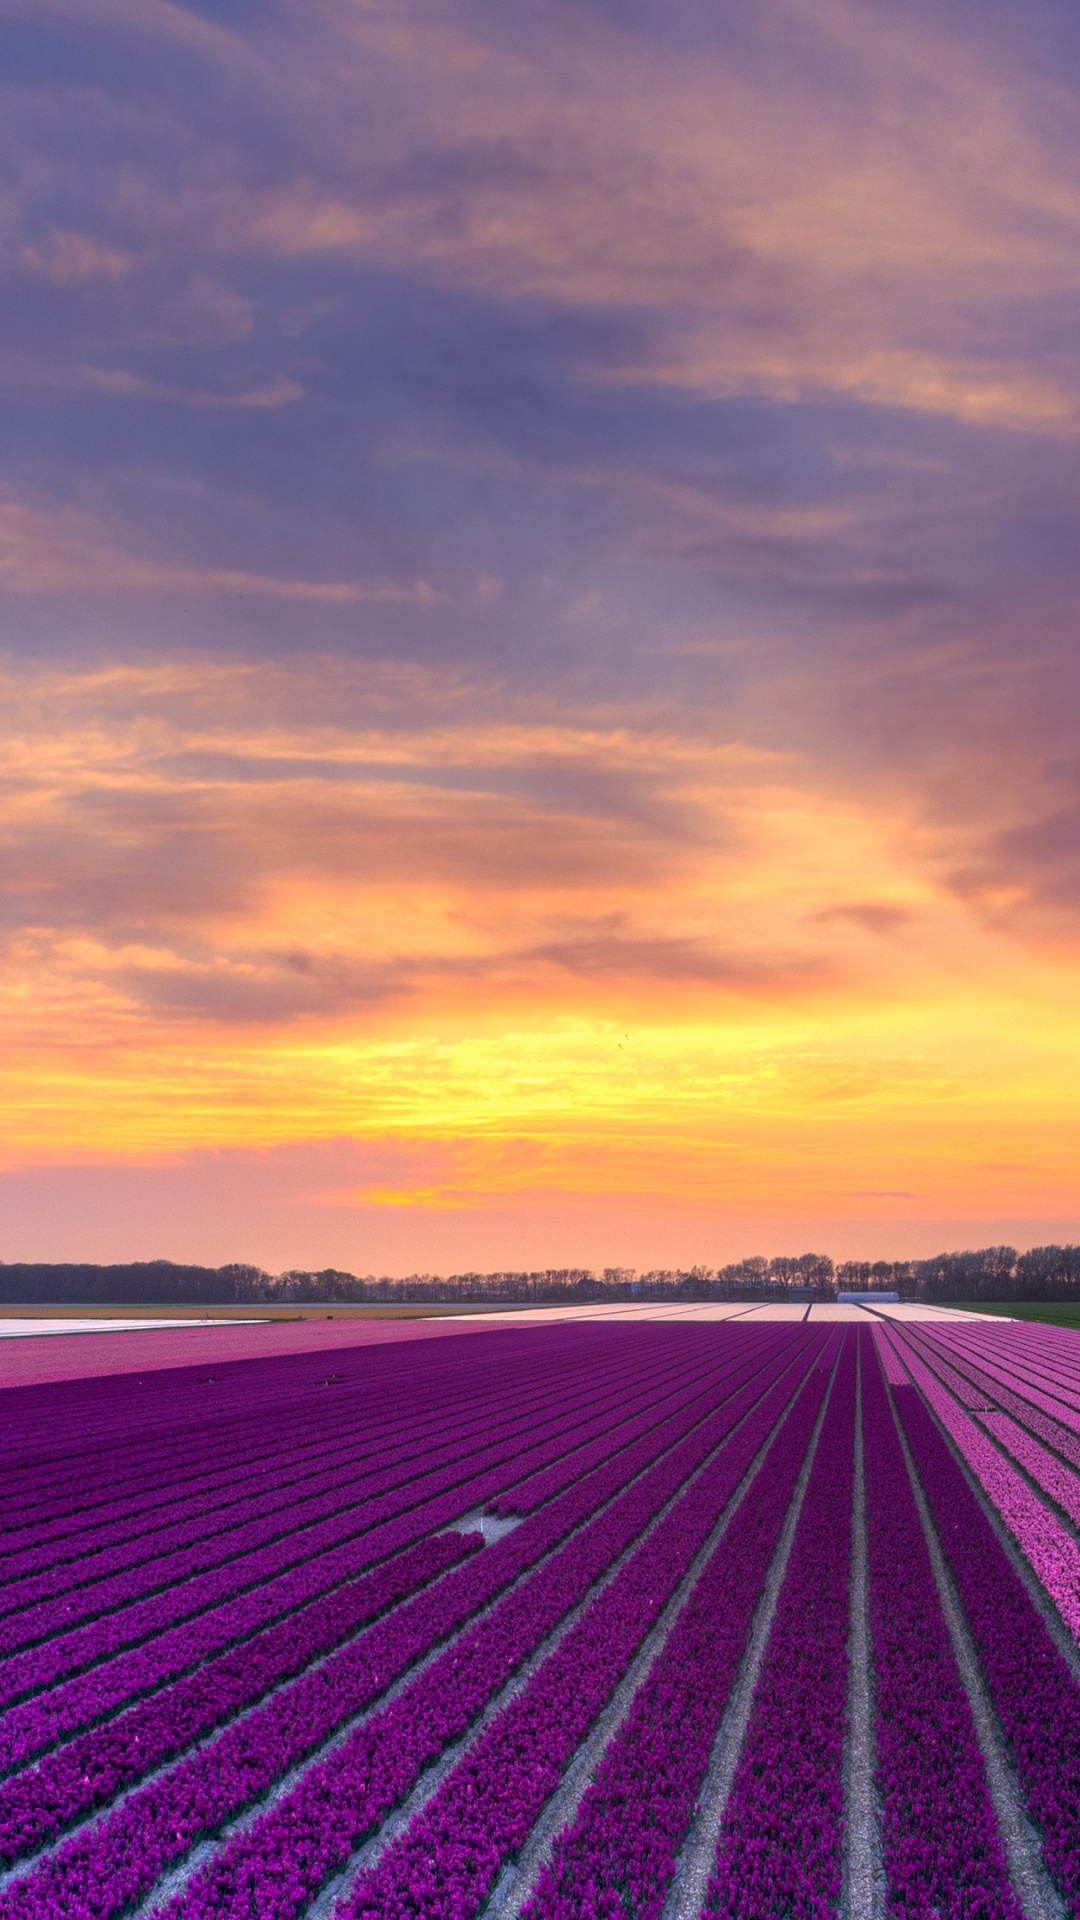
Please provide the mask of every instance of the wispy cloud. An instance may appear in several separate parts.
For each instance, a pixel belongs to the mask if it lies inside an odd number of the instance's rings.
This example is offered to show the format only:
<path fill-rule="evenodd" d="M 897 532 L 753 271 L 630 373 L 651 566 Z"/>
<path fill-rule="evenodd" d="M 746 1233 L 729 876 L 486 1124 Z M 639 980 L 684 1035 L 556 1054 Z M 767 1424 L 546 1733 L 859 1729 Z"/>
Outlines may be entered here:
<path fill-rule="evenodd" d="M 0 18 L 48 17 L 82 27 L 111 29 L 173 41 L 229 65 L 241 63 L 245 55 L 242 40 L 177 0 L 40 0 L 0 0 Z"/>
<path fill-rule="evenodd" d="M 407 9 L 337 10 L 344 79 L 370 65 L 394 99 L 395 119 L 380 161 L 363 154 L 348 191 L 328 192 L 313 172 L 264 190 L 226 217 L 247 244 L 291 259 L 338 254 L 411 268 L 503 298 L 535 298 L 653 315 L 657 328 L 648 358 L 581 367 L 589 380 L 672 383 L 715 394 L 760 393 L 787 400 L 840 396 L 982 424 L 1054 433 L 1076 431 L 1080 398 L 1076 368 L 1067 354 L 1031 354 L 1014 303 L 1067 295 L 1075 287 L 1080 175 L 1061 154 L 1069 97 L 1045 84 L 1035 96 L 987 38 L 982 46 L 893 11 L 783 5 L 767 8 L 735 58 L 724 44 L 687 47 L 658 29 L 644 37 L 601 15 L 566 9 L 549 37 L 482 34 L 466 10 L 439 26 Z M 570 78 L 573 71 L 603 77 L 586 89 Z"/>
<path fill-rule="evenodd" d="M 118 248 L 106 245 L 86 234 L 60 231 L 53 228 L 37 242 L 28 242 L 19 250 L 18 259 L 21 265 L 42 277 L 58 288 L 66 288 L 99 278 L 114 279 L 129 273 L 133 264 L 131 255 Z"/>
<path fill-rule="evenodd" d="M 299 580 L 236 569 L 171 563 L 117 549 L 98 537 L 86 516 L 61 512 L 45 515 L 17 503 L 0 504 L 0 593 L 45 594 L 153 592 L 237 593 L 280 600 L 329 604 L 398 604 L 435 605 L 439 595 L 425 582 Z"/>
<path fill-rule="evenodd" d="M 259 386 L 236 392 L 217 392 L 196 386 L 172 385 L 121 369 L 87 366 L 70 369 L 70 379 L 74 385 L 82 384 L 91 390 L 121 398 L 160 400 L 200 408 L 274 409 L 289 405 L 303 397 L 304 389 L 298 382 L 280 373 Z"/>

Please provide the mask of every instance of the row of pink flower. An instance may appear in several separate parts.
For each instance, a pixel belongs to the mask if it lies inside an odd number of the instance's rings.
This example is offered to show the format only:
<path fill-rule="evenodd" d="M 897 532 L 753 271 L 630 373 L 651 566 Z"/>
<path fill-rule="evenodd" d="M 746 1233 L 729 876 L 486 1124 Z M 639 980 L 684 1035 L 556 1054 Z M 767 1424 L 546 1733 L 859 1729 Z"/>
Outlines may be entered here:
<path fill-rule="evenodd" d="M 1064 1433 L 1074 1433 L 1080 1426 L 1080 1422 L 1067 1408 L 1026 1381 L 1009 1350 L 1011 1344 L 1005 1332 L 999 1351 L 980 1367 L 965 1348 L 935 1337 L 936 1329 L 928 1335 L 922 1327 L 905 1328 L 905 1336 L 924 1358 L 929 1360 L 962 1404 L 976 1410 L 998 1399 L 1001 1391 L 1010 1392 L 1022 1405 L 1033 1408 L 1038 1401 L 1043 1411 L 1053 1409 L 1047 1414 Z"/>
<path fill-rule="evenodd" d="M 1016 1470 L 956 1402 L 909 1344 L 901 1348 L 909 1371 L 1038 1576 L 1075 1638 L 1080 1639 L 1080 1551 L 1059 1520 L 1046 1508 Z"/>
<path fill-rule="evenodd" d="M 947 1445 L 913 1390 L 897 1391 L 896 1402 L 948 1564 L 958 1590 L 996 1713 L 1004 1730 L 1010 1756 L 1042 1844 L 1044 1859 L 1070 1914 L 1080 1913 L 1080 1688 Z"/>
<path fill-rule="evenodd" d="M 465 1679 L 471 1669 L 487 1693 L 498 1686 L 587 1586 L 710 1452 L 742 1409 L 738 1398 L 678 1440 L 675 1421 L 667 1434 L 650 1436 L 570 1489 L 559 1501 L 364 1633 L 163 1774 L 133 1792 L 96 1824 L 73 1835 L 29 1873 L 0 1892 L 0 1915 L 42 1919 L 74 1911 L 103 1920 L 149 1892 L 166 1869 L 183 1859 L 192 1846 L 261 1797 L 428 1651 L 456 1630 L 592 1512 L 596 1518 L 448 1649 L 372 1721 L 366 1721 L 320 1766 L 323 1773 L 385 1736 L 391 1750 L 406 1753 L 409 1728 L 415 1736 L 469 1699 Z M 639 1476 L 665 1438 L 678 1442 L 659 1464 Z M 755 1382 L 743 1391 L 752 1400 L 761 1389 Z M 337 1813 L 349 1817 L 350 1803 L 346 1795 Z M 319 1766 L 303 1777 L 310 1782 L 320 1777 Z"/>
<path fill-rule="evenodd" d="M 920 1327 L 903 1328 L 902 1338 L 906 1346 L 918 1354 L 921 1359 L 930 1366 L 960 1405 L 971 1413 L 986 1410 L 989 1397 L 987 1391 L 953 1366 L 937 1345 L 920 1337 Z"/>
<path fill-rule="evenodd" d="M 659 1920 L 749 1634 L 750 1627 L 790 1504 L 820 1405 L 820 1392 L 805 1392 L 775 1439 L 760 1472 L 716 1547 L 570 1825 L 560 1834 L 521 1917 L 527 1920 Z"/>
<path fill-rule="evenodd" d="M 960 1334 L 966 1339 L 984 1344 L 991 1351 L 999 1334 L 1003 1333 L 1007 1338 L 1009 1350 L 1020 1358 L 1023 1364 L 1060 1378 L 1075 1389 L 1080 1389 L 1080 1366 L 1074 1357 L 1075 1351 L 1070 1331 L 1056 1326 L 1005 1318 L 980 1316 L 976 1319 L 947 1325 L 942 1331 Z"/>
<path fill-rule="evenodd" d="M 1075 1525 L 1080 1523 L 1080 1481 L 1068 1465 L 1042 1445 L 1007 1413 L 994 1411 L 977 1385 L 964 1381 L 970 1393 L 979 1396 L 974 1408 L 980 1423 L 1023 1470 L 1068 1516 Z M 942 1356 L 933 1343 L 919 1341 L 918 1350 L 942 1383 L 968 1407 L 972 1407 L 972 1400 L 962 1398 L 959 1389 L 962 1377 Z"/>
<path fill-rule="evenodd" d="M 838 1909 L 842 1880 L 843 1791 L 842 1768 L 846 1720 L 856 1393 L 856 1340 L 847 1341 L 825 1418 L 721 1830 L 715 1871 L 705 1900 L 704 1914 L 751 1920 L 762 1914 L 801 1916 L 832 1914 Z"/>
<path fill-rule="evenodd" d="M 1030 1414 L 1053 1429 L 1048 1436 L 1053 1444 L 1070 1457 L 1080 1460 L 1080 1415 L 1062 1399 L 1060 1385 L 1026 1365 L 1015 1341 L 1006 1333 L 997 1348 L 987 1351 L 981 1342 L 950 1343 L 942 1349 L 955 1364 L 970 1375 L 988 1383 L 993 1397 L 1012 1411 L 1011 1400 L 1019 1399 L 1025 1418 Z"/>
<path fill-rule="evenodd" d="M 982 1414 L 981 1423 L 1037 1485 L 1050 1496 L 1076 1526 L 1080 1526 L 1080 1481 L 1072 1470 L 1013 1420 L 1006 1412 Z"/>
<path fill-rule="evenodd" d="M 984 1340 L 965 1340 L 963 1345 L 955 1345 L 952 1338 L 939 1342 L 944 1351 L 977 1355 L 989 1376 L 1011 1387 L 1044 1413 L 1053 1418 L 1073 1434 L 1080 1433 L 1080 1415 L 1075 1394 L 1043 1369 L 1030 1364 L 1008 1328 L 1003 1328 L 991 1347 Z"/>
<path fill-rule="evenodd" d="M 1070 1330 L 1057 1327 L 1040 1327 L 1031 1323 L 1015 1322 L 1004 1326 L 1010 1356 L 1025 1372 L 1045 1383 L 1049 1391 L 1059 1395 L 1067 1393 L 1076 1405 L 1080 1407 L 1080 1370 L 1074 1358 L 1075 1347 Z M 976 1325 L 970 1329 L 973 1336 L 991 1351 L 986 1326 Z"/>
<path fill-rule="evenodd" d="M 997 1358 L 983 1364 L 970 1357 L 967 1350 L 950 1342 L 944 1350 L 956 1368 L 981 1390 L 987 1403 L 995 1403 L 1013 1416 L 1022 1425 L 1044 1441 L 1074 1467 L 1080 1468 L 1080 1440 L 1072 1429 L 1042 1411 L 1015 1389 L 1018 1384 L 1015 1373 Z M 934 1351 L 941 1351 L 936 1342 L 928 1343 Z"/>
<path fill-rule="evenodd" d="M 1025 1350 L 1030 1353 L 1033 1364 L 1037 1364 L 1049 1378 L 1071 1387 L 1074 1392 L 1080 1393 L 1080 1363 L 1076 1356 L 1076 1348 L 1071 1329 L 1051 1325 L 1041 1326 L 1036 1323 L 1019 1323 L 1016 1330 L 1029 1343 Z"/>
<path fill-rule="evenodd" d="M 775 1403 L 761 1413 L 687 1494 L 601 1593 L 528 1683 L 469 1748 L 429 1802 L 373 1869 L 361 1874 L 335 1913 L 347 1920 L 467 1920 L 480 1911 L 503 1864 L 519 1851 L 574 1753 L 609 1698 L 644 1637 L 660 1615 L 772 1427 L 779 1409 Z M 216 1905 L 210 1879 L 203 1901 L 178 1901 L 165 1920 L 236 1920 L 254 1910 L 291 1920 L 302 1910 L 298 1901 L 276 1902 L 274 1874 L 265 1871 L 259 1885 L 240 1882 L 235 1900 Z M 814 1369 L 802 1397 L 811 1427 L 826 1379 Z"/>
<path fill-rule="evenodd" d="M 933 1915 L 939 1920 L 1022 1920 L 1011 1887 L 968 1698 L 958 1669 L 888 1395 L 878 1367 L 867 1352 L 863 1380 L 869 1609 L 873 1649 L 877 1787 L 881 1804 L 887 1913 L 897 1920 Z"/>
<path fill-rule="evenodd" d="M 873 1338 L 874 1348 L 887 1380 L 891 1385 L 910 1385 L 910 1377 L 903 1366 L 898 1351 L 881 1325 L 877 1323 L 873 1330 Z"/>

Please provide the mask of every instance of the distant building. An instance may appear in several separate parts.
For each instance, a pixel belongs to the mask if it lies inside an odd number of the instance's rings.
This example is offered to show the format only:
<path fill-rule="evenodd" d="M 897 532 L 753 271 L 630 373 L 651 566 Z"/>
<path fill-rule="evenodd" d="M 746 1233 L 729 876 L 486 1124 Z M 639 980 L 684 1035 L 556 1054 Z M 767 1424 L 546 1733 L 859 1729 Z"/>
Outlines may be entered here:
<path fill-rule="evenodd" d="M 839 1291 L 837 1295 L 837 1304 L 868 1304 L 899 1303 L 899 1293 L 894 1290 L 874 1290 L 860 1291 Z"/>

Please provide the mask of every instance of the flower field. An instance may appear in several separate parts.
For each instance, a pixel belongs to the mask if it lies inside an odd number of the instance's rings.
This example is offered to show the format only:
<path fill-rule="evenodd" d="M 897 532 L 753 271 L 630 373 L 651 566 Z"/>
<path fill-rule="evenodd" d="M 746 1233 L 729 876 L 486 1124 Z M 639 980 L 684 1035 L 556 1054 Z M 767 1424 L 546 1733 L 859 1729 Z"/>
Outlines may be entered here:
<path fill-rule="evenodd" d="M 0 1920 L 112 1920 L 139 1912 L 169 1920 L 468 1920 L 472 1915 L 539 1920 L 696 1920 L 696 1916 L 952 1920 L 1053 1920 L 1080 1910 L 1080 1343 L 1071 1332 L 1011 1323 L 890 1321 L 867 1314 L 853 1321 L 573 1322 L 244 1358 L 206 1332 L 198 1364 L 0 1391 Z"/>

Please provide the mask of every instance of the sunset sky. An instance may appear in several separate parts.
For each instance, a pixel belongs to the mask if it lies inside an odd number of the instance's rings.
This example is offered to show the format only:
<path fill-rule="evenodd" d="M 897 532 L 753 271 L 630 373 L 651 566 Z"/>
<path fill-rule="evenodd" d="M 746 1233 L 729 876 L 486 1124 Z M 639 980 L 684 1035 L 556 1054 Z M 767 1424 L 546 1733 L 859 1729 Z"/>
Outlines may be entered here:
<path fill-rule="evenodd" d="M 4 705 L 1 1260 L 169 1258 L 383 1271 L 725 1261 L 756 1251 L 892 1258 L 954 1245 L 1080 1239 L 1080 10 L 1061 0 L 301 0 L 0 0 L 3 312 L 0 346 L 0 696 Z"/>

